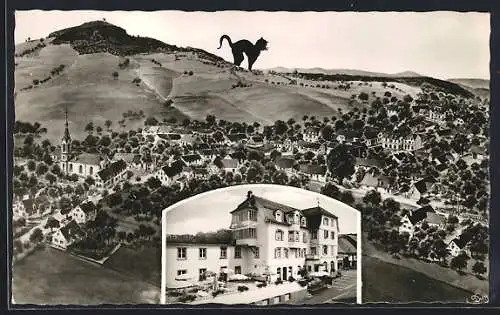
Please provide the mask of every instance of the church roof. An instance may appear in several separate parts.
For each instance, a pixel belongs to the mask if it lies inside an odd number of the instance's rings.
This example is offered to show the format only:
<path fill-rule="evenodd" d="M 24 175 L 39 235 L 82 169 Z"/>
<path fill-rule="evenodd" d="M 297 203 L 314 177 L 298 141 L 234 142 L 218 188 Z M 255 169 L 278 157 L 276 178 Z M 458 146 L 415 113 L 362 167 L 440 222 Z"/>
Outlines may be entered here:
<path fill-rule="evenodd" d="M 80 154 L 75 156 L 72 160 L 72 162 L 90 165 L 94 165 L 99 166 L 100 164 L 101 159 L 99 154 L 86 153 L 82 153 Z"/>

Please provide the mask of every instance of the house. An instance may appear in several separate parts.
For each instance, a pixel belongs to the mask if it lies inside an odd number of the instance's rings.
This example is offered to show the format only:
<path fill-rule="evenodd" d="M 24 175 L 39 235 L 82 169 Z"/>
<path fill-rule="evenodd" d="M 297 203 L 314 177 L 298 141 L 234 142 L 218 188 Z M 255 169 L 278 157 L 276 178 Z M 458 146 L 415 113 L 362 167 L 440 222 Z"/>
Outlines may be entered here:
<path fill-rule="evenodd" d="M 299 172 L 307 176 L 312 180 L 314 180 L 322 183 L 326 183 L 326 175 L 327 169 L 325 165 L 311 164 L 303 164 L 299 166 Z"/>
<path fill-rule="evenodd" d="M 411 237 L 414 232 L 416 227 L 422 223 L 423 223 L 430 213 L 435 213 L 434 209 L 430 206 L 425 206 L 412 211 L 410 214 L 407 214 L 401 218 L 401 224 L 399 228 L 399 233 L 408 233 Z"/>
<path fill-rule="evenodd" d="M 372 168 L 373 167 L 375 167 L 380 170 L 383 170 L 385 166 L 385 160 L 373 159 L 359 158 L 355 158 L 355 171 L 357 171 L 360 169 L 362 169 L 366 171 Z"/>
<path fill-rule="evenodd" d="M 70 211 L 69 215 L 76 223 L 80 224 L 84 224 L 95 219 L 97 213 L 97 209 L 95 205 L 90 201 L 83 203 L 78 206 L 74 208 Z"/>
<path fill-rule="evenodd" d="M 264 146 L 264 137 L 259 135 L 253 135 L 255 136 L 251 136 L 249 140 L 247 141 L 246 146 L 251 149 L 255 149 L 260 148 Z"/>
<path fill-rule="evenodd" d="M 164 141 L 170 144 L 181 143 L 182 139 L 182 137 L 180 134 L 174 133 L 161 133 L 163 134 L 158 134 L 157 137 L 156 141 Z"/>
<path fill-rule="evenodd" d="M 204 160 L 199 154 L 189 154 L 181 156 L 181 159 L 186 165 L 191 166 L 200 166 L 203 164 Z"/>
<path fill-rule="evenodd" d="M 183 171 L 183 169 L 186 165 L 183 161 L 179 160 L 178 160 L 171 163 L 167 166 L 165 166 L 161 168 L 156 172 L 155 177 L 161 181 L 163 186 L 164 185 L 170 185 L 175 182 L 178 178 L 180 178 Z"/>
<path fill-rule="evenodd" d="M 340 234 L 338 237 L 338 266 L 339 270 L 342 269 L 357 269 L 357 234 Z"/>
<path fill-rule="evenodd" d="M 439 228 L 444 228 L 446 223 L 446 217 L 443 215 L 433 212 L 427 212 L 427 216 L 425 220 L 428 224 L 429 226 L 433 226 Z"/>
<path fill-rule="evenodd" d="M 241 144 L 245 143 L 247 139 L 247 135 L 244 133 L 232 133 L 226 136 L 229 142 L 229 144 L 235 145 L 237 144 Z"/>
<path fill-rule="evenodd" d="M 160 128 L 158 127 L 160 126 L 145 126 L 142 131 L 142 135 L 146 138 L 148 136 L 153 136 L 157 135 Z"/>
<path fill-rule="evenodd" d="M 216 150 L 212 149 L 204 149 L 206 150 L 202 150 L 198 151 L 199 155 L 205 160 L 209 160 L 210 161 L 214 159 L 217 155 L 218 152 Z"/>
<path fill-rule="evenodd" d="M 436 123 L 441 124 L 445 122 L 446 114 L 437 111 L 431 110 L 430 109 L 427 113 L 426 118 L 428 120 Z"/>
<path fill-rule="evenodd" d="M 423 197 L 427 195 L 433 190 L 436 180 L 433 178 L 429 176 L 421 179 L 413 183 L 413 185 L 411 186 L 409 191 L 405 193 L 405 197 L 408 198 L 418 201 L 419 200 Z"/>
<path fill-rule="evenodd" d="M 411 134 L 405 137 L 402 137 L 394 135 L 390 135 L 382 133 L 379 133 L 377 137 L 378 137 L 378 142 L 384 149 L 388 149 L 392 151 L 412 151 L 417 150 L 423 148 L 423 140 L 421 135 L 415 134 Z"/>
<path fill-rule="evenodd" d="M 308 142 L 304 140 L 299 140 L 297 144 L 297 148 L 300 153 L 304 153 L 308 151 L 316 152 L 321 149 L 321 144 L 318 142 Z"/>
<path fill-rule="evenodd" d="M 318 141 L 320 137 L 320 129 L 316 127 L 308 127 L 304 132 L 303 136 L 303 140 L 307 142 L 312 143 L 318 142 Z"/>
<path fill-rule="evenodd" d="M 370 188 L 375 188 L 373 189 L 378 190 L 380 188 L 384 189 L 389 192 L 390 192 L 391 184 L 391 178 L 381 175 L 374 175 L 370 172 L 367 172 L 364 176 L 359 185 Z"/>
<path fill-rule="evenodd" d="M 467 246 L 470 241 L 463 237 L 453 239 L 448 245 L 447 248 L 452 256 L 455 257 L 459 255 L 459 254 L 463 252 L 467 253 L 467 255 L 470 255 L 470 251 L 467 248 Z"/>
<path fill-rule="evenodd" d="M 60 248 L 65 249 L 70 245 L 84 237 L 84 233 L 76 221 L 72 220 L 71 221 L 52 234 L 52 245 Z"/>
<path fill-rule="evenodd" d="M 240 162 L 236 159 L 230 158 L 231 157 L 226 157 L 223 159 L 219 157 L 216 157 L 213 162 L 218 168 L 227 172 L 230 172 L 235 173 L 239 167 Z"/>
<path fill-rule="evenodd" d="M 291 176 L 296 174 L 296 171 L 294 167 L 296 162 L 294 158 L 292 157 L 285 157 L 281 156 L 283 157 L 278 157 L 275 162 L 276 168 L 283 171 L 288 175 L 286 176 Z"/>
<path fill-rule="evenodd" d="M 337 137 L 335 138 L 338 143 L 346 144 L 350 144 L 359 140 L 358 132 L 345 130 L 341 130 L 337 132 Z"/>
<path fill-rule="evenodd" d="M 29 216 L 36 214 L 36 208 L 35 210 L 34 200 L 28 195 L 24 195 L 22 201 L 22 208 L 23 208 L 25 213 Z"/>
<path fill-rule="evenodd" d="M 125 161 L 121 160 L 114 162 L 107 167 L 98 172 L 98 176 L 96 178 L 96 186 L 99 188 L 108 188 L 126 178 L 127 165 Z"/>

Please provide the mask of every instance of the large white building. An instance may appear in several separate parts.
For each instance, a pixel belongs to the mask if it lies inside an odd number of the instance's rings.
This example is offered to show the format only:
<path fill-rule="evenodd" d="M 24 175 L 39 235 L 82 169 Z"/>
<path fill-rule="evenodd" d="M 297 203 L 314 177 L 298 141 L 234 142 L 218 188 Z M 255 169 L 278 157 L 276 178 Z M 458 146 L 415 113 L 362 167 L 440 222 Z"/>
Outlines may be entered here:
<path fill-rule="evenodd" d="M 301 270 L 305 269 L 309 272 L 316 272 L 321 271 L 333 274 L 337 271 L 338 236 L 339 232 L 338 219 L 335 215 L 319 206 L 301 210 L 277 203 L 254 195 L 249 191 L 247 197 L 237 208 L 231 211 L 232 219 L 230 229 L 233 234 L 233 242 L 225 244 L 206 244 L 167 242 L 167 288 L 175 286 L 176 277 L 184 275 L 196 281 L 200 279 L 200 275 L 207 271 L 218 273 L 224 273 L 225 268 L 230 273 L 267 277 L 271 282 L 278 279 L 287 280 L 291 277 L 300 278 Z"/>

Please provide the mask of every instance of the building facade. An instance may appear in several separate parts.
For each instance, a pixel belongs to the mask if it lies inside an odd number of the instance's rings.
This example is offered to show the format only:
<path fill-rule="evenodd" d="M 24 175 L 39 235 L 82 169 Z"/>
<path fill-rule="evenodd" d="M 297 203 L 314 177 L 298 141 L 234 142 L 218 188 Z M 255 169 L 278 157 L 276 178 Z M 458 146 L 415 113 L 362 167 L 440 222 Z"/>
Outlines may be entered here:
<path fill-rule="evenodd" d="M 167 288 L 174 283 L 176 277 L 186 274 L 195 281 L 199 281 L 202 273 L 207 271 L 219 273 L 226 269 L 231 273 L 263 277 L 269 281 L 286 280 L 301 278 L 304 272 L 325 272 L 333 275 L 337 272 L 338 240 L 339 229 L 338 219 L 335 215 L 319 206 L 307 209 L 297 209 L 256 196 L 250 191 L 243 202 L 231 212 L 232 218 L 230 228 L 232 232 L 234 242 L 230 244 L 184 244 L 173 242 L 167 242 L 167 259 L 168 263 Z"/>

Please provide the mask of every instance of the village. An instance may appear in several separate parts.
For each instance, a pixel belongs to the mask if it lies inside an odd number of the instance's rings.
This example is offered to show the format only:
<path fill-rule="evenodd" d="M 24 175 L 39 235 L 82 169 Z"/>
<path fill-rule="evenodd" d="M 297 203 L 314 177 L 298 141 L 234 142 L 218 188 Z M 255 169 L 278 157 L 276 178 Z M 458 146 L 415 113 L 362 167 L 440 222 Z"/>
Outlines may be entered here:
<path fill-rule="evenodd" d="M 400 100 L 391 95 L 391 87 L 382 82 L 385 93 L 368 104 L 364 95 L 356 95 L 368 108 L 355 108 L 332 117 L 303 116 L 302 121 L 279 121 L 267 126 L 221 120 L 209 114 L 204 121 L 146 118 L 142 129 L 126 131 L 126 119 L 140 119 L 142 113 L 124 113 L 124 119 L 118 122 L 106 121 L 105 126 L 96 126 L 90 121 L 85 129 L 88 134 L 84 140 L 72 138 L 68 116 L 60 143 L 40 139 L 45 129 L 38 123 L 15 122 L 14 130 L 16 141 L 13 175 L 13 208 L 14 254 L 18 260 L 42 243 L 96 262 L 104 263 L 122 244 L 145 243 L 159 243 L 161 211 L 176 202 L 198 193 L 227 186 L 248 183 L 269 183 L 299 187 L 319 192 L 357 207 L 360 200 L 379 198 L 371 212 L 360 207 L 372 238 L 380 238 L 388 220 L 394 223 L 389 228 L 407 236 L 407 244 L 427 242 L 430 230 L 434 228 L 433 239 L 443 241 L 451 256 L 458 257 L 466 253 L 487 254 L 486 239 L 476 240 L 471 232 L 479 226 L 487 232 L 489 184 L 488 175 L 488 99 L 464 97 L 424 88 L 415 100 L 409 94 Z M 376 219 L 379 205 L 389 199 L 401 206 L 388 217 Z M 433 255 L 433 260 L 442 261 L 442 256 Z M 487 271 L 475 266 L 477 273 Z"/>

